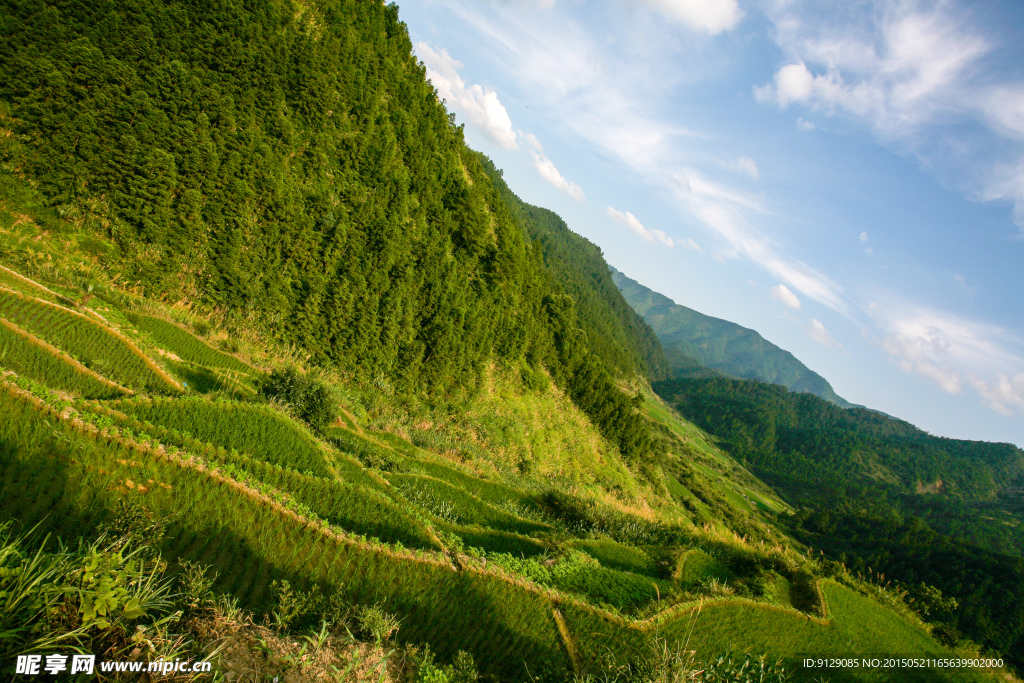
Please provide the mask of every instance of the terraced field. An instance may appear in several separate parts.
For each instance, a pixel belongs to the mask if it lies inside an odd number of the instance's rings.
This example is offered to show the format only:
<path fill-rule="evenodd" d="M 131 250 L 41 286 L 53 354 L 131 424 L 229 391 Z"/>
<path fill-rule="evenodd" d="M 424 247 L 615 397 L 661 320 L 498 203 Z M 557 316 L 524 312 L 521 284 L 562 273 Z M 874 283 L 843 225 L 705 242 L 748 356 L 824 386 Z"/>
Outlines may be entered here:
<path fill-rule="evenodd" d="M 177 392 L 182 388 L 130 341 L 116 331 L 73 310 L 4 288 L 0 288 L 0 316 L 67 353 L 91 370 L 133 389 L 158 392 Z"/>
<path fill-rule="evenodd" d="M 151 316 L 130 313 L 126 316 L 138 329 L 150 335 L 159 346 L 175 354 L 184 361 L 205 367 L 223 369 L 244 376 L 254 376 L 259 373 L 256 369 L 233 356 L 216 349 L 199 339 L 193 334 L 174 323 Z"/>
<path fill-rule="evenodd" d="M 0 318 L 0 365 L 39 382 L 43 382 L 54 388 L 85 398 L 111 398 L 125 395 L 128 391 L 86 367 L 63 352 L 5 319 Z"/>
<path fill-rule="evenodd" d="M 674 500 L 689 500 L 695 512 L 662 517 L 582 488 L 553 497 L 542 481 L 474 475 L 469 469 L 397 435 L 363 430 L 352 417 L 320 438 L 299 421 L 256 399 L 254 389 L 229 401 L 213 383 L 207 388 L 217 394 L 172 397 L 155 395 L 175 390 L 157 364 L 118 330 L 63 307 L 7 288 L 0 290 L 0 476 L 0 519 L 70 537 L 92 534 L 123 499 L 134 500 L 171 521 L 162 551 L 171 562 L 196 561 L 217 572 L 215 590 L 235 595 L 245 607 L 260 613 L 270 609 L 272 581 L 283 578 L 304 589 L 316 585 L 356 605 L 379 605 L 401 618 L 400 641 L 427 644 L 444 659 L 463 649 L 473 654 L 482 673 L 517 681 L 539 671 L 598 673 L 609 652 L 621 663 L 657 634 L 688 640 L 702 658 L 731 649 L 765 650 L 786 660 L 796 681 L 816 679 L 795 667 L 803 653 L 890 651 L 893 643 L 910 652 L 942 655 L 945 651 L 918 625 L 837 583 L 824 583 L 828 618 L 793 608 L 796 563 L 809 561 L 793 549 L 759 550 L 774 569 L 751 567 L 752 545 L 712 523 L 716 513 L 677 480 L 667 482 Z M 741 470 L 693 428 L 653 403 L 651 413 L 706 457 L 694 466 L 703 483 L 753 519 L 763 510 L 783 509 L 781 501 L 745 479 Z M 183 362 L 255 387 L 258 372 L 174 325 L 154 317 L 132 315 L 135 325 Z M 883 681 L 867 672 L 830 672 L 832 681 Z M 980 675 L 952 674 L 943 680 L 981 680 Z M 140 393 L 128 399 L 114 378 Z M 760 596 L 751 587 L 759 583 L 768 586 Z"/>
<path fill-rule="evenodd" d="M 261 460 L 321 476 L 328 474 L 330 467 L 327 452 L 304 427 L 294 420 L 266 406 L 223 401 L 211 401 L 201 396 L 175 399 L 135 399 L 111 403 L 112 407 L 131 415 L 140 420 L 192 435 L 200 440 L 231 450 L 247 453 Z"/>

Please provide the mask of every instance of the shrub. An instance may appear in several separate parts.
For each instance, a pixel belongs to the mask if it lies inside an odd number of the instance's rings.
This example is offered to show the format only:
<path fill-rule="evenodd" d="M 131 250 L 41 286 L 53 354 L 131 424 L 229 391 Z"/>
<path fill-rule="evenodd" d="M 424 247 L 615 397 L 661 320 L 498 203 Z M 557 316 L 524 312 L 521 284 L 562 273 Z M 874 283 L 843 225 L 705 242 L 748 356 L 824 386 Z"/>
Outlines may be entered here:
<path fill-rule="evenodd" d="M 383 610 L 378 604 L 368 607 L 364 607 L 359 612 L 357 618 L 360 629 L 366 635 L 373 638 L 374 642 L 379 645 L 392 637 L 399 629 L 399 621 L 396 616 Z"/>
<path fill-rule="evenodd" d="M 204 610 L 214 604 L 214 596 L 211 590 L 217 575 L 215 571 L 212 577 L 208 577 L 206 572 L 207 567 L 197 563 L 186 560 L 181 563 L 182 571 L 179 577 L 181 588 L 180 600 L 187 611 L 194 613 Z"/>
<path fill-rule="evenodd" d="M 317 609 L 322 601 L 318 591 L 305 592 L 293 589 L 288 580 L 275 580 L 271 585 L 275 606 L 271 616 L 272 623 L 279 631 L 286 631 L 307 621 Z"/>
<path fill-rule="evenodd" d="M 291 406 L 297 417 L 307 422 L 314 431 L 322 435 L 337 418 L 337 406 L 331 391 L 325 384 L 307 374 L 300 373 L 293 367 L 275 370 L 264 380 L 260 387 L 260 394 L 266 398 L 279 400 Z"/>
<path fill-rule="evenodd" d="M 458 652 L 452 664 L 445 666 L 441 666 L 436 663 L 434 654 L 427 645 L 415 661 L 415 683 L 473 683 L 479 678 L 472 655 L 462 650 Z"/>

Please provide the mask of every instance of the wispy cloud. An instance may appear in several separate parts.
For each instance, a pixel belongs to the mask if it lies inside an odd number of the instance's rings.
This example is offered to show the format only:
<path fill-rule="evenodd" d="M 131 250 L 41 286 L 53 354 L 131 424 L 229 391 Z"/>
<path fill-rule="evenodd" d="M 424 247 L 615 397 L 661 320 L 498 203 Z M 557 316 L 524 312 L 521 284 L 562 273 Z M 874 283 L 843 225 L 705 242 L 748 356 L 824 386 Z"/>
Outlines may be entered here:
<path fill-rule="evenodd" d="M 749 157 L 744 156 L 724 165 L 727 168 L 738 171 L 748 176 L 754 180 L 760 180 L 760 171 L 756 162 Z"/>
<path fill-rule="evenodd" d="M 859 240 L 862 245 L 865 253 L 869 256 L 874 257 L 875 254 L 872 246 L 870 246 L 868 233 L 866 231 L 862 231 L 859 236 Z"/>
<path fill-rule="evenodd" d="M 984 70 L 986 59 L 999 45 L 967 19 L 969 15 L 956 2 L 932 0 L 878 0 L 858 4 L 838 13 L 810 0 L 775 0 L 767 5 L 778 43 L 787 57 L 770 82 L 754 88 L 756 98 L 783 108 L 798 106 L 827 115 L 846 115 L 866 122 L 882 141 L 918 156 L 923 166 L 973 199 L 1011 202 L 1017 224 L 1024 229 L 1024 84 Z M 993 154 L 993 141 L 1002 141 L 998 154 Z"/>
<path fill-rule="evenodd" d="M 635 0 L 636 3 L 650 8 L 662 14 L 669 19 L 682 24 L 695 31 L 700 31 L 715 35 L 734 28 L 743 15 L 736 0 Z"/>
<path fill-rule="evenodd" d="M 810 327 L 808 331 L 811 338 L 815 341 L 829 347 L 835 347 L 840 346 L 822 322 L 812 317 Z"/>
<path fill-rule="evenodd" d="M 1022 341 L 1002 328 L 935 309 L 908 304 L 899 304 L 884 306 L 874 303 L 867 308 L 885 335 L 880 341 L 882 348 L 892 356 L 904 371 L 928 377 L 949 393 L 960 393 L 965 386 L 974 388 L 988 407 L 1004 415 L 1012 414 L 1015 410 L 1024 416 L 1024 360 L 1019 351 Z"/>
<path fill-rule="evenodd" d="M 449 106 L 466 118 L 468 122 L 495 144 L 509 150 L 518 149 L 516 138 L 509 115 L 494 90 L 473 84 L 466 84 L 458 73 L 464 65 L 450 56 L 444 48 L 436 50 L 423 41 L 416 44 L 416 54 L 427 67 L 427 75 L 441 97 L 446 100 Z"/>
<path fill-rule="evenodd" d="M 530 153 L 532 157 L 534 166 L 543 179 L 555 187 L 579 201 L 585 200 L 584 194 L 579 185 L 564 178 L 551 160 L 547 157 L 541 144 L 533 134 L 524 134 L 523 136 L 530 146 Z"/>
<path fill-rule="evenodd" d="M 611 207 L 607 207 L 607 213 L 613 220 L 627 228 L 648 242 L 653 243 L 657 241 L 669 247 L 674 246 L 674 241 L 663 231 L 656 229 L 647 229 L 631 212 L 620 212 Z"/>
<path fill-rule="evenodd" d="M 987 407 L 1005 416 L 1009 417 L 1015 414 L 1024 415 L 1024 371 L 1011 376 L 1000 372 L 992 379 L 987 381 L 974 375 L 968 375 L 968 380 L 981 397 Z"/>
<path fill-rule="evenodd" d="M 724 246 L 729 247 L 724 255 L 733 258 L 745 258 L 781 280 L 789 287 L 849 318 L 853 316 L 850 304 L 841 287 L 824 274 L 801 262 L 783 255 L 778 245 L 756 228 L 744 213 L 744 208 L 758 214 L 764 211 L 758 199 L 708 181 L 691 171 L 674 175 L 672 188 L 683 206 L 722 240 Z"/>
<path fill-rule="evenodd" d="M 770 291 L 772 298 L 777 300 L 789 307 L 795 309 L 801 309 L 801 303 L 798 297 L 785 285 L 780 283 L 776 286 L 771 288 Z"/>

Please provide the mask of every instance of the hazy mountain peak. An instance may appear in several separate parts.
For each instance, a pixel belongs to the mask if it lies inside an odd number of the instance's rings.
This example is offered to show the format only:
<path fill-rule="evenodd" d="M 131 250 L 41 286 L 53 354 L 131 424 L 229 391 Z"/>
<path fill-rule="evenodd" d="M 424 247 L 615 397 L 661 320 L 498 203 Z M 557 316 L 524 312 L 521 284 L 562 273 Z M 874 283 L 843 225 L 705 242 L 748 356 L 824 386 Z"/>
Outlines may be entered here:
<path fill-rule="evenodd" d="M 784 386 L 793 391 L 811 393 L 845 408 L 853 405 L 837 395 L 827 380 L 805 366 L 789 352 L 767 341 L 757 332 L 726 320 L 706 315 L 675 302 L 667 297 L 644 286 L 611 267 L 614 282 L 630 305 L 656 333 L 664 348 L 673 376 L 679 377 L 706 376 L 709 370 L 739 379 L 751 379 Z"/>

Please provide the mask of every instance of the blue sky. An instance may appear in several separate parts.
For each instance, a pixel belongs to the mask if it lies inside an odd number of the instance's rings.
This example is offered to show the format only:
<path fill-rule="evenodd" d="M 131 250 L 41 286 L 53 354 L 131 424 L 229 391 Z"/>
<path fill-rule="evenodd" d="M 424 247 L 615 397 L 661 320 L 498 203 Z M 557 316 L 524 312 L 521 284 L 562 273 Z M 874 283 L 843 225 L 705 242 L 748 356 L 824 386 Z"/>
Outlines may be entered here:
<path fill-rule="evenodd" d="M 611 265 L 685 306 L 753 328 L 827 378 L 843 398 L 904 418 L 937 435 L 1024 444 L 1024 47 L 1024 7 L 1015 2 L 830 2 L 791 0 L 405 0 L 399 10 L 432 82 L 465 127 L 468 144 L 493 158 L 514 191 L 527 201 L 559 212 L 572 229 L 599 245 Z"/>

